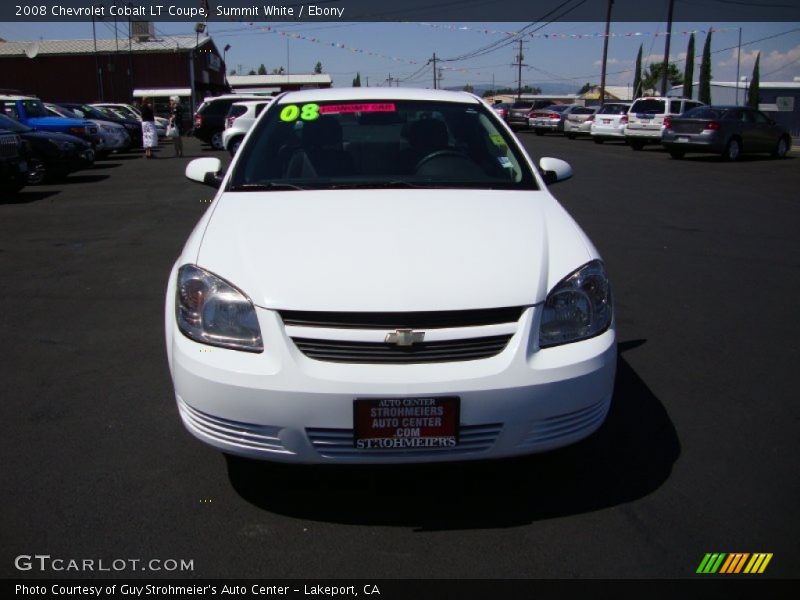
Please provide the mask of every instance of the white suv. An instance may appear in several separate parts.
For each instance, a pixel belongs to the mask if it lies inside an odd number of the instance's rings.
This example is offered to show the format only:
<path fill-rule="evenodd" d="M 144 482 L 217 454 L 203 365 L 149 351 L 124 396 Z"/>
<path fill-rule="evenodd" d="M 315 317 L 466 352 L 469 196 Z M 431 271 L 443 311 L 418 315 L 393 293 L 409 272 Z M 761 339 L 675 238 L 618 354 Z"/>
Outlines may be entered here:
<path fill-rule="evenodd" d="M 222 143 L 224 148 L 234 157 L 239 147 L 245 136 L 263 110 L 272 100 L 272 98 L 254 101 L 237 102 L 231 105 L 225 120 L 225 128 L 222 134 Z"/>
<path fill-rule="evenodd" d="M 677 116 L 690 109 L 703 105 L 703 103 L 689 99 L 681 98 L 657 97 L 643 97 L 634 101 L 628 112 L 628 122 L 624 129 L 625 140 L 635 150 L 641 150 L 646 143 L 660 143 L 665 116 Z"/>

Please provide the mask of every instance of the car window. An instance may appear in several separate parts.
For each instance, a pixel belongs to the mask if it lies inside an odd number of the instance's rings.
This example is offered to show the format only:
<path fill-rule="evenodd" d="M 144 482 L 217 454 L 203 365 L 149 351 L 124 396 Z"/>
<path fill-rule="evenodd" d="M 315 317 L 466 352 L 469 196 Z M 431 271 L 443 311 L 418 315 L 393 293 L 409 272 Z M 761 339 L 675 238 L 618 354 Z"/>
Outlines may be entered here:
<path fill-rule="evenodd" d="M 547 107 L 549 111 L 561 113 L 566 111 L 570 109 L 570 105 L 554 105 L 554 106 Z"/>
<path fill-rule="evenodd" d="M 724 111 L 703 107 L 698 107 L 684 112 L 681 116 L 682 118 L 695 119 L 721 119 Z"/>
<path fill-rule="evenodd" d="M 764 125 L 769 124 L 770 121 L 768 117 L 762 113 L 758 111 L 749 111 L 752 115 L 755 123 L 757 124 Z"/>
<path fill-rule="evenodd" d="M 13 119 L 18 120 L 19 118 L 19 114 L 15 104 L 13 103 L 4 103 L 2 107 L 4 113 L 9 117 Z"/>
<path fill-rule="evenodd" d="M 0 114 L 0 129 L 7 129 L 14 132 L 19 133 L 24 133 L 29 132 L 33 130 L 27 126 L 5 115 Z"/>
<path fill-rule="evenodd" d="M 674 101 L 670 101 L 670 112 L 675 114 L 679 114 L 682 112 L 681 109 L 681 104 L 682 104 L 680 100 L 672 100 Z"/>
<path fill-rule="evenodd" d="M 227 114 L 227 118 L 235 118 L 244 114 L 248 111 L 246 106 L 232 104 L 230 107 Z"/>
<path fill-rule="evenodd" d="M 622 115 L 627 113 L 630 107 L 628 105 L 614 104 L 607 104 L 600 108 L 597 114 L 601 114 Z"/>
<path fill-rule="evenodd" d="M 665 101 L 657 99 L 643 99 L 641 100 L 636 100 L 629 111 L 633 113 L 652 114 L 665 114 Z"/>
<path fill-rule="evenodd" d="M 260 104 L 256 105 L 255 110 L 255 117 L 258 117 L 264 109 L 268 104 L 269 103 L 262 103 L 264 104 Z"/>
<path fill-rule="evenodd" d="M 511 106 L 512 109 L 524 109 L 528 108 L 528 109 L 533 107 L 533 103 L 531 102 L 517 101 L 518 102 L 514 102 Z"/>
<path fill-rule="evenodd" d="M 231 189 L 254 189 L 284 185 L 318 189 L 357 187 L 454 187 L 520 189 L 536 189 L 535 179 L 513 136 L 495 126 L 495 117 L 482 104 L 399 100 L 395 101 L 337 101 L 273 106 L 261 119 L 240 154 L 230 180 Z"/>

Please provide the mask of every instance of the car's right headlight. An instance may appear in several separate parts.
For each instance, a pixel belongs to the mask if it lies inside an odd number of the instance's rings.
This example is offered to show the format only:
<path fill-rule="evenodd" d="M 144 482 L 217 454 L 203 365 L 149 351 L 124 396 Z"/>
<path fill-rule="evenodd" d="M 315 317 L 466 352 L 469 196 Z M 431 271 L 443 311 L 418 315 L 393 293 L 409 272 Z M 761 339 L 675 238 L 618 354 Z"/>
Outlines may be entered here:
<path fill-rule="evenodd" d="M 178 271 L 176 297 L 176 318 L 179 330 L 188 338 L 201 343 L 232 349 L 253 352 L 263 352 L 263 346 L 259 325 L 252 301 L 242 292 L 221 278 L 194 265 L 183 265 Z"/>
<path fill-rule="evenodd" d="M 613 318 L 613 311 L 610 285 L 603 264 L 600 260 L 593 260 L 575 271 L 558 283 L 548 295 L 544 303 L 539 335 L 539 346 L 543 348 L 578 341 L 599 335 L 607 330 Z"/>

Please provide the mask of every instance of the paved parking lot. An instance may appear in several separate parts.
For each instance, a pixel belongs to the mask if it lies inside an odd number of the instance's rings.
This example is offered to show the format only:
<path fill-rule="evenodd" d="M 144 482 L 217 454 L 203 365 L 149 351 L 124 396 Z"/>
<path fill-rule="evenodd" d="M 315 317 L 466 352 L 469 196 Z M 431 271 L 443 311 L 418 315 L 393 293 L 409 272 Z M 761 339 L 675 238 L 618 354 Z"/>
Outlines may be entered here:
<path fill-rule="evenodd" d="M 193 559 L 193 577 L 479 577 L 693 577 L 705 552 L 773 552 L 767 576 L 797 577 L 800 564 L 798 403 L 795 372 L 800 361 L 800 320 L 796 317 L 800 282 L 800 162 L 797 151 L 783 162 L 755 158 L 728 165 L 711 156 L 675 161 L 656 148 L 635 153 L 625 146 L 521 133 L 532 156 L 556 156 L 571 162 L 576 177 L 551 189 L 589 234 L 608 263 L 616 299 L 621 358 L 610 419 L 597 434 L 576 446 L 541 456 L 489 464 L 388 468 L 302 468 L 227 460 L 185 433 L 173 401 L 163 342 L 163 296 L 170 267 L 214 191 L 183 179 L 183 167 L 194 156 L 219 155 L 188 139 L 185 159 L 174 159 L 167 147 L 151 162 L 136 154 L 114 156 L 56 186 L 29 187 L 16 201 L 0 205 L 0 331 L 4 344 L 2 363 L 2 499 L 2 576 L 42 575 L 15 571 L 12 560 L 19 554 L 45 553 L 65 558 Z"/>

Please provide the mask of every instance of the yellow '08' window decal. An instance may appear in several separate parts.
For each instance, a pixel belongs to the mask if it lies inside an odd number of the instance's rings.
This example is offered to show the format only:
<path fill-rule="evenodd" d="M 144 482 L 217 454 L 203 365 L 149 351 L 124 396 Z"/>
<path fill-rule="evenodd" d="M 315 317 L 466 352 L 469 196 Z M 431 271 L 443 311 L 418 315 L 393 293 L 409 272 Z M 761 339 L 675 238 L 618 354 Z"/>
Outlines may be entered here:
<path fill-rule="evenodd" d="M 286 122 L 291 122 L 295 121 L 299 118 L 304 121 L 316 120 L 319 116 L 319 105 L 314 103 L 309 103 L 300 107 L 297 105 L 287 105 L 280 111 L 280 120 Z"/>

